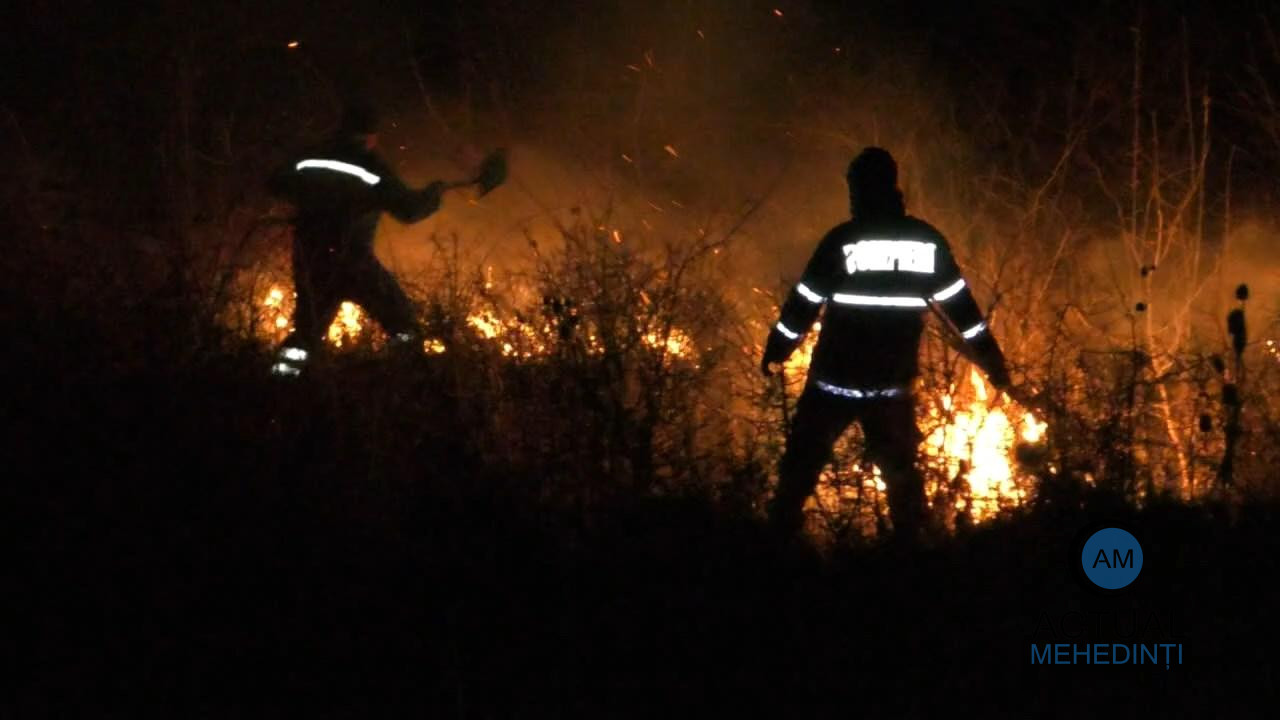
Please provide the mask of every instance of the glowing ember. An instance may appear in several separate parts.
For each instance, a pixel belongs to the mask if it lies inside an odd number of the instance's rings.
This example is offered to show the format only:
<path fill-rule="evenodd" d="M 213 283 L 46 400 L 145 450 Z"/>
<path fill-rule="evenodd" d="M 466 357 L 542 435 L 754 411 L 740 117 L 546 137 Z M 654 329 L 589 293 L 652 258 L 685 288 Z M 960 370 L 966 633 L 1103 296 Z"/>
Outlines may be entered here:
<path fill-rule="evenodd" d="M 682 358 L 690 358 L 693 353 L 693 344 L 691 338 L 678 328 L 672 328 L 664 337 L 662 333 L 653 331 L 646 333 L 643 337 L 644 343 L 649 347 L 656 350 L 662 350 L 669 355 Z"/>

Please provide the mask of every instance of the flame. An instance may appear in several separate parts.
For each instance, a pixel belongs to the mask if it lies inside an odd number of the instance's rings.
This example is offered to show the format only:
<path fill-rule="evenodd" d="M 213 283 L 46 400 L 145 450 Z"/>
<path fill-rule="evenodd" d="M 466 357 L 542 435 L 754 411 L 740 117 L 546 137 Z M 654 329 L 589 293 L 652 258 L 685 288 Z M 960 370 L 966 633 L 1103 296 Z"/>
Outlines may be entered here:
<path fill-rule="evenodd" d="M 474 310 L 466 318 L 466 323 L 481 340 L 493 343 L 505 357 L 524 359 L 550 355 L 556 342 L 557 332 L 551 320 L 539 324 L 503 316 L 494 308 Z M 291 322 L 295 295 L 282 284 L 271 285 L 260 306 L 261 318 L 258 333 L 265 339 L 278 343 L 293 329 Z M 343 302 L 324 336 L 334 348 L 343 348 L 356 344 L 366 333 L 367 315 L 356 303 Z M 680 327 L 661 327 L 642 332 L 639 340 L 649 349 L 663 352 L 671 358 L 693 360 L 697 354 L 694 340 Z M 583 337 L 589 354 L 597 355 L 603 352 L 603 346 L 596 332 L 584 327 Z M 442 354 L 447 352 L 447 344 L 437 337 L 423 340 L 423 354 Z"/>
<path fill-rule="evenodd" d="M 258 332 L 260 337 L 274 343 L 282 342 L 287 334 L 293 331 L 292 319 L 297 295 L 283 284 L 273 284 L 261 302 Z M 323 336 L 335 348 L 349 347 L 357 343 L 365 335 L 367 314 L 360 306 L 352 302 L 343 302 Z M 446 351 L 444 342 L 434 339 L 429 339 L 424 342 L 424 352 L 428 354 L 440 354 Z"/>
<path fill-rule="evenodd" d="M 648 332 L 642 338 L 646 346 L 655 350 L 661 350 L 672 356 L 689 359 L 693 354 L 693 341 L 684 331 L 673 327 L 665 334 L 655 331 Z"/>
<path fill-rule="evenodd" d="M 468 315 L 467 320 L 468 325 L 475 329 L 484 340 L 493 341 L 499 345 L 504 356 L 527 359 L 548 354 L 549 346 L 547 340 L 552 329 L 548 323 L 539 328 L 518 320 L 505 320 L 499 317 L 494 310 L 485 309 Z"/>
<path fill-rule="evenodd" d="M 962 480 L 968 495 L 956 501 L 957 509 L 965 509 L 978 521 L 992 517 L 1004 505 L 1018 505 L 1026 499 L 1026 482 L 1020 483 L 1013 455 L 1016 444 L 1042 442 L 1048 425 L 989 388 L 976 368 L 970 370 L 967 383 L 920 402 L 920 423 L 929 429 L 922 447 L 928 462 L 949 480 Z M 558 341 L 553 320 L 536 323 L 502 314 L 497 308 L 480 308 L 467 315 L 466 324 L 482 342 L 493 343 L 504 357 L 524 359 L 550 355 Z M 885 486 L 878 466 L 841 471 L 847 478 L 836 478 L 831 468 L 824 471 L 817 498 L 826 506 L 847 502 L 861 491 L 869 490 L 883 505 Z M 285 284 L 272 285 L 260 303 L 262 335 L 279 343 L 292 328 L 291 319 L 296 296 Z M 662 352 L 672 360 L 696 361 L 698 351 L 693 338 L 680 327 L 655 325 L 641 332 L 638 339 L 647 349 Z M 336 349 L 356 344 L 366 333 L 366 313 L 355 303 L 343 301 L 325 336 Z M 802 383 L 823 325 L 816 322 L 784 365 L 792 393 Z M 604 352 L 597 329 L 584 322 L 579 331 L 590 355 Z M 448 347 L 442 339 L 430 338 L 423 341 L 423 353 L 429 355 L 447 353 Z M 1267 348 L 1277 355 L 1273 341 L 1268 341 Z"/>
<path fill-rule="evenodd" d="M 282 286 L 272 284 L 261 303 L 261 312 L 258 332 L 261 336 L 274 342 L 282 341 L 287 334 L 292 331 L 291 320 L 296 294 L 285 290 Z"/>
<path fill-rule="evenodd" d="M 469 315 L 467 319 L 468 324 L 478 330 L 485 339 L 494 339 L 504 332 L 505 329 L 499 319 L 490 313 L 486 312 Z"/>
<path fill-rule="evenodd" d="M 1029 443 L 1037 443 L 1041 441 L 1047 428 L 1047 422 L 1038 421 L 1031 412 L 1025 412 L 1023 419 L 1023 426 L 1021 432 L 1022 440 Z"/>
<path fill-rule="evenodd" d="M 929 463 L 943 472 L 947 479 L 962 478 L 968 490 L 968 499 L 957 500 L 957 508 L 967 510 L 976 521 L 993 517 L 1003 505 L 1018 505 L 1027 499 L 1026 483 L 1019 484 L 1014 452 L 1018 442 L 1035 443 L 1042 441 L 1048 426 L 1028 411 L 1014 412 L 1014 401 L 990 389 L 977 369 L 970 369 L 967 387 L 955 388 L 920 403 L 920 422 L 929 430 L 923 444 L 924 453 Z M 819 500 L 825 508 L 856 495 L 860 483 L 878 493 L 885 491 L 879 468 L 872 465 L 869 475 L 841 483 L 839 493 L 831 489 L 837 479 L 830 469 L 825 470 L 819 488 Z M 822 325 L 817 322 L 784 364 L 788 385 L 794 394 L 806 373 Z"/>
<path fill-rule="evenodd" d="M 799 377 L 809 366 L 818 337 L 822 328 L 821 322 L 815 322 L 813 326 L 800 344 L 792 353 L 784 364 L 784 370 L 789 377 Z"/>
<path fill-rule="evenodd" d="M 338 314 L 329 327 L 327 333 L 327 337 L 330 343 L 339 348 L 343 346 L 344 341 L 355 342 L 359 337 L 363 328 L 363 311 L 354 303 L 345 300 L 341 305 Z"/>
<path fill-rule="evenodd" d="M 976 519 L 985 519 L 994 515 L 1003 504 L 1019 505 L 1026 499 L 1027 491 L 1016 482 L 1013 453 L 1018 441 L 1034 443 L 1042 440 L 1048 424 L 1040 421 L 1030 411 L 1024 411 L 1019 421 L 1013 420 L 1005 410 L 1014 404 L 1003 394 L 993 405 L 991 392 L 978 370 L 970 369 L 969 381 L 973 399 L 960 403 L 954 390 L 943 395 L 938 407 L 931 408 L 927 414 L 932 422 L 946 421 L 931 432 L 926 439 L 926 455 L 940 463 L 948 479 L 963 476 L 969 491 L 969 501 L 957 500 L 957 508 L 967 507 Z"/>

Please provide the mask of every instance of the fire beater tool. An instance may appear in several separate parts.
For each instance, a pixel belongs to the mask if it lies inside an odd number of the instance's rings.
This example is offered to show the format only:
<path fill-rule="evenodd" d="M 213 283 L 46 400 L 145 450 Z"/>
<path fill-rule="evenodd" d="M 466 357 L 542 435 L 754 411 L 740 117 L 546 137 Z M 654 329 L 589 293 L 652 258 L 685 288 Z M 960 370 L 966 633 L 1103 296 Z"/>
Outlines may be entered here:
<path fill-rule="evenodd" d="M 508 168 L 506 152 L 505 148 L 500 148 L 490 153 L 482 162 L 475 176 L 469 179 L 445 183 L 445 191 L 475 186 L 479 189 L 479 197 L 483 197 L 496 188 L 503 184 L 507 178 Z"/>

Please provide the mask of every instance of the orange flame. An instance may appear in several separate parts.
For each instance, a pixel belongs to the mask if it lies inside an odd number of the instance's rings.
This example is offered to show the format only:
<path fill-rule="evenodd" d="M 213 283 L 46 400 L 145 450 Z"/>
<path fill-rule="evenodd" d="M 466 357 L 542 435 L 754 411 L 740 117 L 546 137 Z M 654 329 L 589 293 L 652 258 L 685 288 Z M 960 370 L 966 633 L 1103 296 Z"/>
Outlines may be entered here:
<path fill-rule="evenodd" d="M 1047 425 L 1028 411 L 1013 413 L 1014 402 L 1003 394 L 997 400 L 977 369 L 970 369 L 968 392 L 959 392 L 954 388 L 931 401 L 926 398 L 920 409 L 922 424 L 934 428 L 926 437 L 923 448 L 925 456 L 949 478 L 956 478 L 962 474 L 971 499 L 967 508 L 975 520 L 990 519 L 1003 505 L 1017 506 L 1026 500 L 1025 482 L 1020 484 L 1014 454 L 1017 442 L 1037 443 L 1043 439 Z M 822 323 L 816 323 L 784 365 L 790 393 L 796 393 L 808 368 Z M 857 485 L 842 488 L 843 496 L 831 493 L 833 474 L 827 470 L 819 487 L 819 499 L 825 508 L 857 491 Z M 873 466 L 869 477 L 876 492 L 885 491 L 879 468 Z M 965 501 L 957 501 L 957 507 L 965 509 Z"/>

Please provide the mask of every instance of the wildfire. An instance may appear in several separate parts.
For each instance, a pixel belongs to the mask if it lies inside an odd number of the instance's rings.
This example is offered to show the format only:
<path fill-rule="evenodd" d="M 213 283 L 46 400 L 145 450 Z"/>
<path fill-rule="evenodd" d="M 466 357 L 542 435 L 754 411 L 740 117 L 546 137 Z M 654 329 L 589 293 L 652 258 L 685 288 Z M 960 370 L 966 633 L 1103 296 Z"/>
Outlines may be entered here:
<path fill-rule="evenodd" d="M 669 332 L 665 333 L 650 331 L 643 336 L 643 340 L 646 346 L 655 350 L 661 350 L 669 355 L 682 358 L 690 358 L 693 354 L 693 341 L 688 335 L 678 328 L 672 328 Z"/>
<path fill-rule="evenodd" d="M 363 314 L 359 307 L 352 302 L 346 301 L 341 304 L 338 314 L 327 330 L 327 339 L 336 347 L 342 348 L 344 341 L 353 342 L 357 340 L 363 328 Z"/>
<path fill-rule="evenodd" d="M 977 520 L 991 518 L 1001 507 L 1020 504 L 1026 499 L 1028 483 L 1020 481 L 1013 455 L 1018 442 L 1033 443 L 1041 441 L 1048 426 L 1006 397 L 996 397 L 976 369 L 971 369 L 967 381 L 940 394 L 923 396 L 919 406 L 920 422 L 927 432 L 922 448 L 928 464 L 934 468 L 933 476 L 964 486 L 954 505 Z M 480 341 L 494 344 L 505 358 L 526 359 L 550 355 L 557 342 L 556 328 L 551 320 L 533 321 L 505 314 L 494 308 L 480 308 L 467 315 L 466 324 Z M 832 470 L 826 470 L 817 494 L 822 505 L 845 503 L 869 491 L 882 506 L 885 488 L 879 467 L 843 468 L 838 479 Z M 292 329 L 291 318 L 296 295 L 281 285 L 272 285 L 261 303 L 261 332 L 278 342 Z M 680 328 L 654 325 L 638 334 L 643 346 L 675 359 L 696 361 L 697 351 L 693 338 Z M 326 332 L 327 341 L 337 349 L 356 344 L 367 330 L 366 313 L 355 303 L 344 302 Z M 803 383 L 822 324 L 817 322 L 784 365 L 789 391 L 794 396 Z M 580 329 L 590 355 L 604 351 L 596 330 L 584 323 Z M 449 349 L 443 339 L 429 338 L 423 341 L 423 354 L 444 354 Z M 1274 354 L 1280 354 L 1270 341 L 1266 347 Z"/>
<path fill-rule="evenodd" d="M 479 309 L 466 316 L 466 323 L 479 339 L 494 343 L 505 357 L 528 359 L 550 355 L 556 331 L 550 322 L 532 323 L 518 318 L 504 317 L 496 309 Z M 291 321 L 296 293 L 289 292 L 279 285 L 273 285 L 261 303 L 262 319 L 259 327 L 262 336 L 276 342 L 282 341 L 285 335 L 293 329 Z M 326 333 L 327 340 L 336 349 L 356 344 L 367 329 L 366 313 L 355 303 L 344 301 Z M 664 352 L 669 357 L 690 360 L 697 355 L 693 339 L 679 327 L 649 329 L 640 336 L 640 341 L 649 349 Z M 423 341 L 423 354 L 442 354 L 448 351 L 446 343 L 439 338 L 429 338 Z M 588 330 L 585 335 L 588 354 L 598 354 L 604 351 L 596 334 Z"/>
<path fill-rule="evenodd" d="M 549 335 L 551 328 L 545 325 L 539 329 L 525 322 L 503 320 L 492 310 L 482 310 L 468 315 L 467 323 L 478 332 L 481 338 L 499 343 L 504 357 L 518 357 L 526 359 L 547 354 L 548 348 L 545 338 Z"/>
<path fill-rule="evenodd" d="M 784 364 L 784 370 L 788 377 L 798 377 L 806 371 L 809 366 L 816 343 L 822 327 L 821 322 L 815 322 L 805 339 L 793 352 Z"/>
<path fill-rule="evenodd" d="M 970 369 L 967 387 L 952 388 L 936 397 L 924 397 L 919 409 L 921 425 L 928 429 L 923 448 L 927 461 L 944 474 L 947 480 L 962 480 L 968 491 L 968 500 L 958 498 L 956 505 L 958 510 L 967 510 L 975 520 L 991 518 L 1002 506 L 1017 505 L 1027 499 L 1025 485 L 1019 486 L 1014 452 L 1018 442 L 1037 443 L 1043 439 L 1048 426 L 1028 411 L 1015 412 L 1014 402 L 1005 396 L 995 397 L 977 369 Z M 837 479 L 830 469 L 824 472 L 818 495 L 824 506 L 850 500 L 862 487 L 882 494 L 885 488 L 879 468 L 872 466 L 869 477 L 852 477 L 835 492 L 830 488 Z M 784 365 L 789 392 L 798 392 L 808 368 L 821 326 L 817 322 Z"/>
<path fill-rule="evenodd" d="M 272 285 L 262 302 L 261 329 L 263 335 L 277 342 L 294 329 L 292 323 L 296 293 L 289 291 L 278 285 Z M 337 314 L 328 328 L 325 336 L 331 344 L 338 348 L 354 343 L 362 334 L 365 324 L 365 314 L 359 306 L 351 302 L 343 302 Z"/>
<path fill-rule="evenodd" d="M 1013 421 L 1002 406 L 994 406 L 986 384 L 976 369 L 971 369 L 968 380 L 972 391 L 972 400 L 958 408 L 955 391 L 943 395 L 938 406 L 931 407 L 928 412 L 931 422 L 940 423 L 926 438 L 926 454 L 941 463 L 949 479 L 963 475 L 970 493 L 969 508 L 977 519 L 989 517 L 1000 508 L 1002 499 L 1016 505 L 1026 499 L 1026 491 L 1015 483 L 1014 468 L 1011 455 L 1019 437 L 1026 442 L 1040 441 L 1047 426 L 1028 412 L 1023 413 L 1020 421 Z M 963 508 L 966 502 L 957 499 L 957 508 Z M 1012 402 L 1003 397 L 1001 405 L 1007 406 Z"/>

